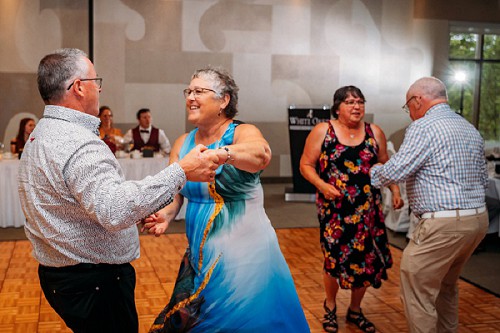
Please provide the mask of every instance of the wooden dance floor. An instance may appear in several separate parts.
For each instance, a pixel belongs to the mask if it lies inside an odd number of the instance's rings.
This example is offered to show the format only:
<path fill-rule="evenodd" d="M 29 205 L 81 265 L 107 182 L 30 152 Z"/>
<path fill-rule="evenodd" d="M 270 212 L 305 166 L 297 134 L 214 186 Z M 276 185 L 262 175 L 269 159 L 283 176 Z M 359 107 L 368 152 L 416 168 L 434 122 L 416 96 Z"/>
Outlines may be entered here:
<path fill-rule="evenodd" d="M 37 275 L 37 264 L 31 255 L 31 246 L 27 240 L 0 242 L 0 333 L 15 332 L 21 333 L 40 332 L 49 333 L 70 332 L 48 304 L 41 291 Z M 172 290 L 180 261 L 186 246 L 185 234 L 168 234 L 159 238 L 145 235 L 141 236 L 141 258 L 133 263 L 137 274 L 136 300 L 140 323 L 140 332 L 147 332 L 156 315 L 166 303 Z M 318 228 L 313 228 L 278 229 L 277 232 L 282 250 L 291 269 L 302 305 L 312 332 L 323 332 L 320 321 L 323 315 L 322 305 L 324 297 L 321 269 L 322 265 L 322 257 L 318 242 Z M 399 265 L 402 251 L 393 248 L 394 266 L 389 272 L 389 280 L 384 282 L 380 289 L 369 288 L 362 305 L 364 313 L 376 326 L 379 332 L 398 333 L 407 331 L 402 305 L 399 296 Z M 464 281 L 460 281 L 460 325 L 459 332 L 467 333 L 476 332 L 500 332 L 500 299 Z M 337 301 L 339 324 L 339 332 L 361 332 L 352 324 L 345 322 L 345 315 L 351 292 L 341 290 Z"/>

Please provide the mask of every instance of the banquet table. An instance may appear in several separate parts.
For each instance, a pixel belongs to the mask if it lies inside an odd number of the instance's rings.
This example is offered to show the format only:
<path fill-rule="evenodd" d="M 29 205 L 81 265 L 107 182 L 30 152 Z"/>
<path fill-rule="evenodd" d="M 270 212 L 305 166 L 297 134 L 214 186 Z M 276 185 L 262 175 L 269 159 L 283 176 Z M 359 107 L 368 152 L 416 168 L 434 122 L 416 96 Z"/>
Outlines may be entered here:
<path fill-rule="evenodd" d="M 163 169 L 168 166 L 169 157 L 156 157 L 152 158 L 140 158 L 136 159 L 126 158 L 119 158 L 118 160 L 121 166 L 126 180 L 140 180 L 144 178 L 149 175 L 153 175 L 157 173 Z"/>
<path fill-rule="evenodd" d="M 400 189 L 400 194 L 403 199 L 404 205 L 400 209 L 394 210 L 392 203 L 392 193 L 388 187 L 384 187 L 381 192 L 383 197 L 383 213 L 385 217 L 385 224 L 387 228 L 393 231 L 398 232 L 405 232 L 409 230 L 410 224 L 410 212 L 409 203 L 406 196 L 406 183 L 398 184 Z"/>
<path fill-rule="evenodd" d="M 18 174 L 19 160 L 15 159 L 10 160 L 4 159 L 0 161 L 0 227 L 23 227 L 25 219 L 22 211 L 18 194 L 17 177 Z M 165 168 L 168 164 L 168 157 L 154 157 L 152 158 L 144 158 L 134 159 L 128 158 L 118 159 L 126 180 L 139 180 L 144 178 L 149 175 L 153 175 Z M 184 218 L 183 209 L 175 219 Z"/>

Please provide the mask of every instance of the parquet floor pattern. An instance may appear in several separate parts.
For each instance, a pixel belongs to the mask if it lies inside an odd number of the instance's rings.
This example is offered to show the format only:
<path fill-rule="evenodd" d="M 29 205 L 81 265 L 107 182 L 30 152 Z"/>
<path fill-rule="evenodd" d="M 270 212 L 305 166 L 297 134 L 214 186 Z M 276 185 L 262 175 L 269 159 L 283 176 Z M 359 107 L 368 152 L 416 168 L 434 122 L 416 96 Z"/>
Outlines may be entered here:
<path fill-rule="evenodd" d="M 70 332 L 48 304 L 41 291 L 37 275 L 37 264 L 31 255 L 31 245 L 27 240 L 0 242 L 0 333 L 28 333 L 32 332 L 49 333 Z M 133 263 L 137 274 L 136 300 L 140 324 L 140 332 L 147 332 L 156 315 L 166 303 L 172 290 L 180 261 L 187 243 L 184 234 L 168 234 L 158 238 L 146 235 L 140 236 L 141 246 L 141 258 Z M 312 332 L 316 333 L 323 332 L 320 321 L 323 315 L 322 303 L 324 298 L 321 270 L 322 264 L 322 257 L 318 242 L 318 228 L 298 228 L 296 229 L 277 229 L 281 248 L 292 272 L 301 302 Z M 377 325 L 378 332 L 396 333 L 407 332 L 404 315 L 399 296 L 399 265 L 402 251 L 393 248 L 394 266 L 389 272 L 389 280 L 384 282 L 380 289 L 369 288 L 362 305 L 365 315 Z M 500 332 L 500 299 L 464 281 L 460 281 L 460 324 L 459 333 Z M 345 322 L 345 315 L 350 299 L 350 291 L 340 290 L 337 302 L 339 322 L 339 332 L 360 332 L 354 325 Z"/>

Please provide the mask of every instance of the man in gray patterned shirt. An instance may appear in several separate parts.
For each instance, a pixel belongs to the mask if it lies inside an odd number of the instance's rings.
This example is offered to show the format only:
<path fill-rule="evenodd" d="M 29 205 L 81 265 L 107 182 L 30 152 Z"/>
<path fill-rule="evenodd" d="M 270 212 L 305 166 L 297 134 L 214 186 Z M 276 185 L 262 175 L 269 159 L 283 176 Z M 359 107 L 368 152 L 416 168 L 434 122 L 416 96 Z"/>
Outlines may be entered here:
<path fill-rule="evenodd" d="M 212 181 L 219 162 L 217 156 L 201 145 L 177 163 L 173 163 L 157 174 L 140 181 L 125 181 L 121 168 L 111 151 L 98 136 L 98 110 L 102 79 L 97 77 L 93 64 L 82 50 L 74 49 L 62 49 L 43 57 L 38 68 L 38 88 L 46 105 L 42 118 L 26 144 L 20 163 L 19 176 L 19 192 L 23 211 L 26 217 L 25 231 L 33 247 L 33 255 L 39 263 L 39 276 L 42 289 L 49 303 L 74 332 L 138 332 L 138 318 L 134 299 L 135 271 L 130 262 L 138 258 L 140 253 L 137 222 L 169 204 L 187 180 L 198 181 Z"/>

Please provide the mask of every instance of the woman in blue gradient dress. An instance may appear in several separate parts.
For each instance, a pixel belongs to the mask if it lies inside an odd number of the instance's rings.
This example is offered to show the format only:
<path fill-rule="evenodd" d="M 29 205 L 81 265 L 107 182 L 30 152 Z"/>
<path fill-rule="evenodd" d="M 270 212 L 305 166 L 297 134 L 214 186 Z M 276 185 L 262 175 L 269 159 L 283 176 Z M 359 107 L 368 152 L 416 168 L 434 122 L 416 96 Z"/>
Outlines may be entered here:
<path fill-rule="evenodd" d="M 180 137 L 175 143 L 170 156 L 171 162 L 179 160 L 199 143 L 218 154 L 220 166 L 217 170 L 212 183 L 188 182 L 173 203 L 146 220 L 147 226 L 156 235 L 161 235 L 180 209 L 184 197 L 188 199 L 186 214 L 186 234 L 189 245 L 181 265 L 170 302 L 159 315 L 151 328 L 150 332 L 310 332 L 298 298 L 290 271 L 280 249 L 275 232 L 264 210 L 260 173 L 270 162 L 271 152 L 267 142 L 255 126 L 232 121 L 237 111 L 238 89 L 234 81 L 224 70 L 217 68 L 207 68 L 196 71 L 188 88 L 184 90 L 188 119 L 197 129 Z"/>

